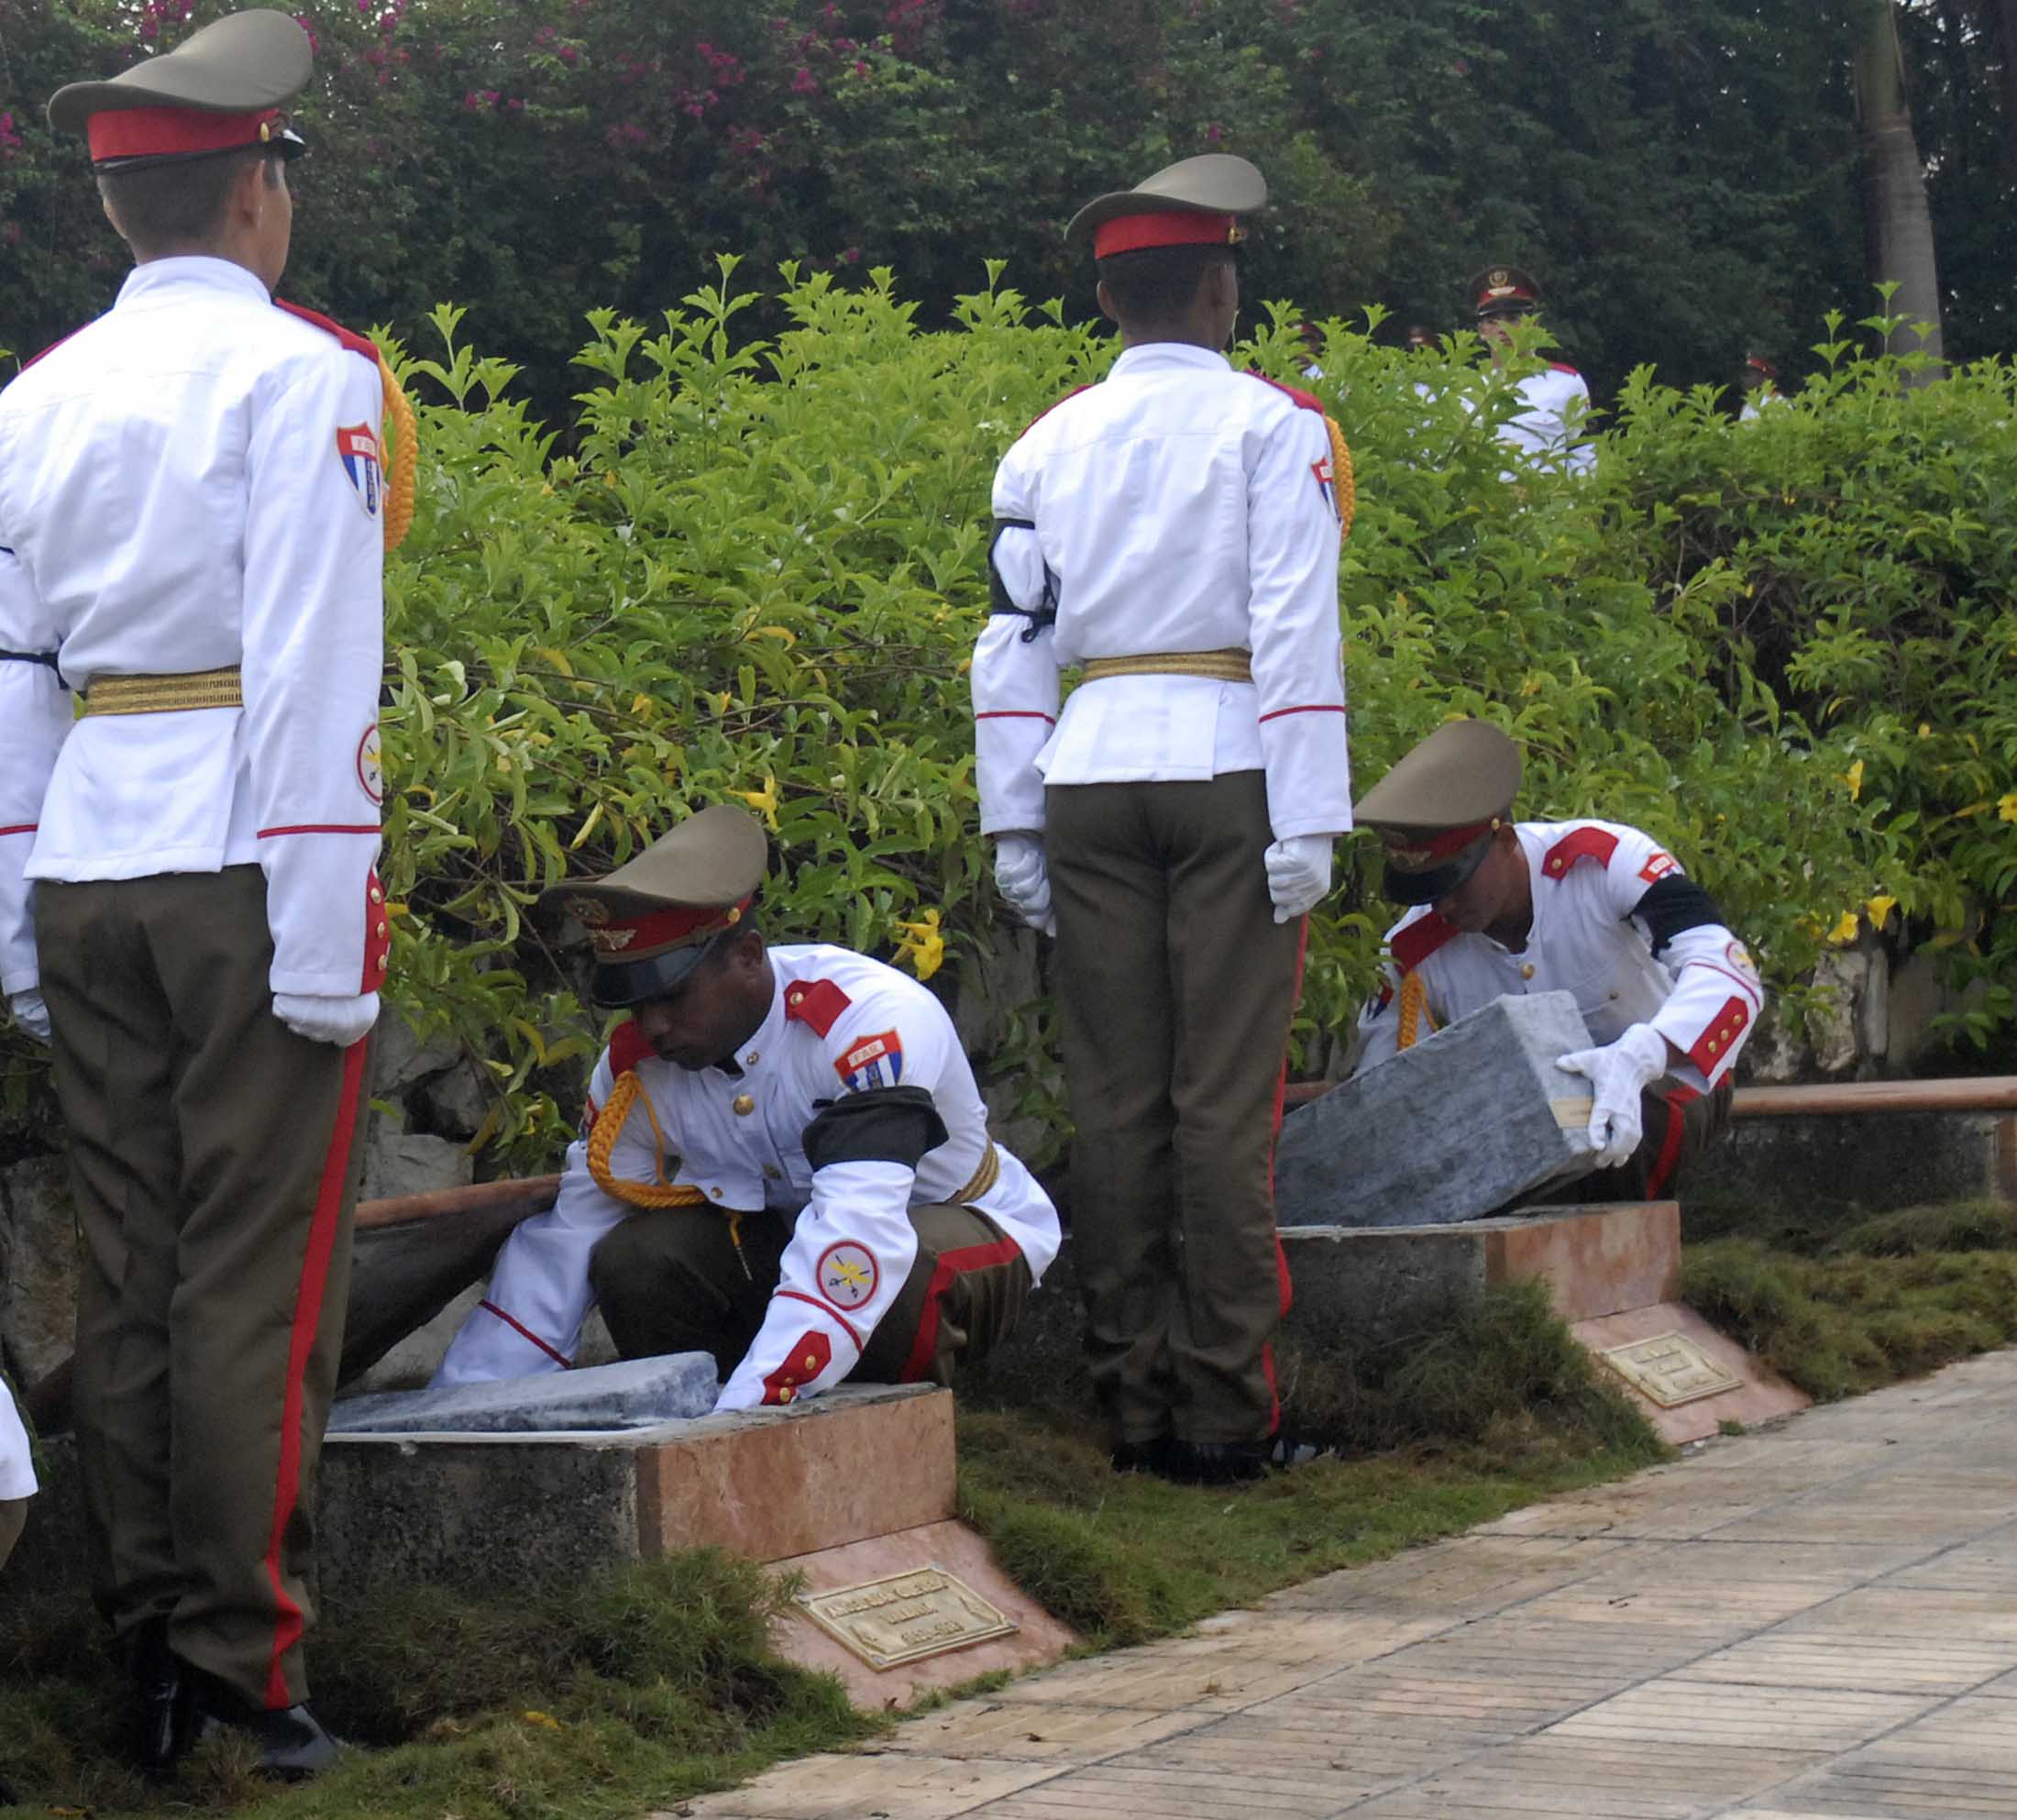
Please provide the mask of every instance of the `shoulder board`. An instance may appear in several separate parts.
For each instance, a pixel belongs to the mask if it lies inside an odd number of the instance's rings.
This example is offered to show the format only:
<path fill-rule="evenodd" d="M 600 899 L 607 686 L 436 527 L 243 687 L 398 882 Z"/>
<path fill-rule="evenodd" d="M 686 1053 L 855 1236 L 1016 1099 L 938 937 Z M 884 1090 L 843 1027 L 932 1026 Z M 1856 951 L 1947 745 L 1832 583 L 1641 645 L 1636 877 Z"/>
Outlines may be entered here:
<path fill-rule="evenodd" d="M 1399 929 L 1390 939 L 1389 951 L 1404 977 L 1416 969 L 1433 954 L 1460 932 L 1456 926 L 1433 911 Z"/>
<path fill-rule="evenodd" d="M 1081 385 L 1075 387 L 1046 407 L 1029 422 L 1022 434 L 1026 435 L 1046 417 L 1069 400 L 1090 389 L 1091 385 Z"/>
<path fill-rule="evenodd" d="M 345 327 L 327 316 L 300 305 L 275 298 L 274 303 L 277 308 L 334 337 L 347 349 L 369 360 L 376 367 L 380 363 L 377 347 L 366 336 Z"/>
<path fill-rule="evenodd" d="M 848 995 L 830 979 L 799 981 L 790 986 L 786 993 L 786 1015 L 788 1020 L 804 1023 L 821 1038 L 827 1036 L 833 1025 L 851 1004 Z"/>
<path fill-rule="evenodd" d="M 1543 873 L 1551 878 L 1560 879 L 1580 861 L 1592 857 L 1606 867 L 1619 844 L 1616 836 L 1600 828 L 1584 825 L 1573 830 L 1548 851 L 1542 865 Z"/>
<path fill-rule="evenodd" d="M 634 1019 L 629 1019 L 617 1027 L 610 1039 L 608 1053 L 612 1077 L 617 1077 L 634 1069 L 641 1061 L 653 1058 L 655 1053 L 643 1037 Z"/>
<path fill-rule="evenodd" d="M 1573 377 L 1581 378 L 1579 370 L 1569 365 L 1559 362 L 1549 362 L 1549 370 Z"/>
<path fill-rule="evenodd" d="M 82 328 L 72 331 L 46 347 L 28 359 L 21 363 L 20 371 L 24 371 L 61 347 L 81 332 Z"/>
<path fill-rule="evenodd" d="M 1314 394 L 1288 385 L 1259 372 L 1247 370 L 1247 376 L 1258 380 L 1287 396 L 1299 408 L 1323 414 L 1325 410 L 1322 401 Z"/>

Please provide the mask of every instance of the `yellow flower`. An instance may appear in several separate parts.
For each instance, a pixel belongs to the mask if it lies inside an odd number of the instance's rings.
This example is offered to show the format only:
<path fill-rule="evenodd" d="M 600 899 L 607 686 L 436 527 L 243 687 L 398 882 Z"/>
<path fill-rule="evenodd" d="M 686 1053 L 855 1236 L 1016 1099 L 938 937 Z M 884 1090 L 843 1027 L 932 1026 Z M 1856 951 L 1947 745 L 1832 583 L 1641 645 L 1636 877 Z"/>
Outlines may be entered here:
<path fill-rule="evenodd" d="M 2003 795 L 1997 803 L 1999 819 L 2005 822 L 2017 822 L 2017 790 Z"/>
<path fill-rule="evenodd" d="M 703 699 L 707 700 L 711 710 L 717 716 L 725 715 L 729 711 L 733 698 L 729 690 L 715 691 L 702 691 Z"/>
<path fill-rule="evenodd" d="M 1917 737 L 1923 740 L 1931 736 L 1930 723 L 1922 722 L 1917 727 Z"/>
<path fill-rule="evenodd" d="M 1882 931 L 1892 910 L 1896 908 L 1899 899 L 1890 894 L 1877 894 L 1868 900 L 1866 909 L 1873 929 Z"/>
<path fill-rule="evenodd" d="M 733 791 L 729 793 L 743 800 L 761 815 L 766 826 L 774 832 L 777 829 L 777 782 L 773 774 L 766 773 L 763 789 L 753 791 Z"/>
<path fill-rule="evenodd" d="M 1826 939 L 1831 945 L 1843 945 L 1856 939 L 1860 921 L 1857 912 L 1850 910 L 1843 912 L 1834 928 L 1829 932 Z"/>
<path fill-rule="evenodd" d="M 521 1716 L 526 1722 L 546 1728 L 558 1730 L 563 1728 L 560 1722 L 543 1711 L 535 1710 L 527 1710 Z"/>
<path fill-rule="evenodd" d="M 1864 761 L 1859 758 L 1853 762 L 1847 773 L 1843 775 L 1843 779 L 1849 787 L 1852 801 L 1859 800 L 1865 767 Z"/>
<path fill-rule="evenodd" d="M 903 933 L 895 956 L 899 961 L 909 961 L 920 981 L 929 980 L 942 965 L 945 944 L 940 927 L 940 913 L 935 907 L 923 910 L 917 921 L 898 921 L 896 925 Z"/>

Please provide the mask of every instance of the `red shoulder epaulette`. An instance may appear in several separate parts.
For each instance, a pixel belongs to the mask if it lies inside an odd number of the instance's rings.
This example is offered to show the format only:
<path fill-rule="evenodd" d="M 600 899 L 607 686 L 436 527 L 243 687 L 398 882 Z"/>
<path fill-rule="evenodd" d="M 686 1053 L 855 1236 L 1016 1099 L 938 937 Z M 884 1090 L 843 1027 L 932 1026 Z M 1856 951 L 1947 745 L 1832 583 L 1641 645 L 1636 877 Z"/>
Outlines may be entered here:
<path fill-rule="evenodd" d="M 804 1023 L 823 1039 L 851 1003 L 848 995 L 830 979 L 798 981 L 787 990 L 786 1014 L 788 1020 Z"/>
<path fill-rule="evenodd" d="M 375 368 L 380 363 L 377 347 L 366 336 L 345 327 L 329 317 L 300 305 L 275 297 L 276 307 L 331 336 L 348 350 L 370 361 Z"/>
<path fill-rule="evenodd" d="M 800 1384 L 815 1377 L 832 1362 L 832 1343 L 828 1335 L 819 1329 L 809 1329 L 794 1342 L 785 1362 L 763 1380 L 766 1389 L 763 1404 L 775 1406 L 793 1402 Z"/>
<path fill-rule="evenodd" d="M 1090 389 L 1090 385 L 1076 386 L 1046 407 L 1029 422 L 1022 434 L 1026 435 L 1046 417 L 1069 400 Z"/>
<path fill-rule="evenodd" d="M 1549 362 L 1549 370 L 1573 377 L 1581 377 L 1580 372 L 1571 366 L 1559 362 Z"/>
<path fill-rule="evenodd" d="M 1404 978 L 1414 971 L 1428 957 L 1460 932 L 1455 925 L 1432 911 L 1426 916 L 1399 929 L 1390 941 L 1390 952 Z"/>
<path fill-rule="evenodd" d="M 1616 836 L 1600 828 L 1585 826 L 1575 829 L 1549 849 L 1543 862 L 1542 870 L 1548 877 L 1558 879 L 1563 877 L 1580 861 L 1590 857 L 1607 866 L 1619 844 Z"/>
<path fill-rule="evenodd" d="M 46 347 L 28 359 L 21 364 L 20 370 L 24 372 L 82 332 L 81 328 L 72 331 Z"/>
<path fill-rule="evenodd" d="M 1323 414 L 1326 409 L 1321 400 L 1312 393 L 1294 387 L 1259 372 L 1248 369 L 1247 376 L 1254 378 L 1282 392 L 1299 407 Z"/>
<path fill-rule="evenodd" d="M 628 1019 L 612 1032 L 609 1044 L 609 1057 L 612 1079 L 633 1070 L 641 1061 L 653 1058 L 656 1053 L 643 1036 L 634 1019 Z"/>

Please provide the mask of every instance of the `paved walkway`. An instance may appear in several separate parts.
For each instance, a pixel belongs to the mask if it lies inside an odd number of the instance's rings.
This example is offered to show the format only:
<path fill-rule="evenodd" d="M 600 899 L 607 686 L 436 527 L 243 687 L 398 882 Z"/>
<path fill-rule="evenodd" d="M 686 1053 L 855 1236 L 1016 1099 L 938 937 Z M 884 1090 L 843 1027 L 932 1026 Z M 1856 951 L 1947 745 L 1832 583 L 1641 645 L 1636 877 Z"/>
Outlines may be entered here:
<path fill-rule="evenodd" d="M 1753 1820 L 1937 1820 L 2017 1815 L 2017 1351 L 2006 1351 L 1702 1450 L 1620 1484 L 1530 1507 L 1463 1538 L 1309 1583 L 1173 1641 L 1075 1662 L 913 1720 L 864 1754 L 809 1759 L 678 1811 L 700 1820 L 1681 1820 L 1742 1814 Z"/>

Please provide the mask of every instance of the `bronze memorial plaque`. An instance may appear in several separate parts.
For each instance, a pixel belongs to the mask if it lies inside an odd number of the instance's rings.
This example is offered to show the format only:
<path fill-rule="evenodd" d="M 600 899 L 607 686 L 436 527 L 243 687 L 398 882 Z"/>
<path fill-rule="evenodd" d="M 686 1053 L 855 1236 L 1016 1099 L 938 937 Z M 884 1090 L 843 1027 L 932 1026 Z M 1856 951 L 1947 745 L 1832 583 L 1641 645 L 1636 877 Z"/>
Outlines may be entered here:
<path fill-rule="evenodd" d="M 949 1572 L 936 1564 L 823 1593 L 799 1594 L 798 1603 L 819 1627 L 876 1671 L 888 1669 L 1017 1632 L 1019 1626 Z"/>
<path fill-rule="evenodd" d="M 1695 1341 L 1677 1329 L 1605 1351 L 1601 1356 L 1629 1384 L 1662 1408 L 1670 1408 L 1739 1387 L 1743 1381 L 1708 1357 Z"/>

